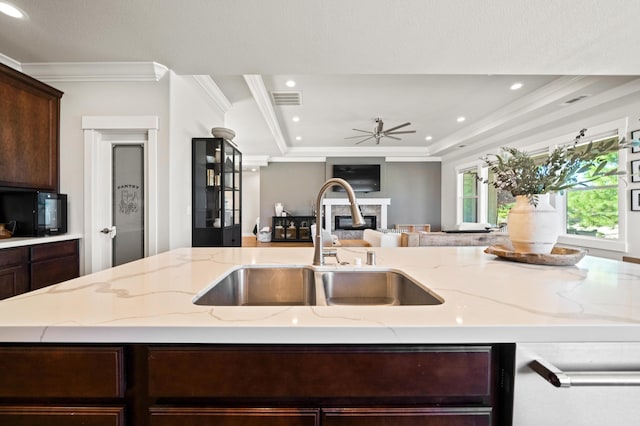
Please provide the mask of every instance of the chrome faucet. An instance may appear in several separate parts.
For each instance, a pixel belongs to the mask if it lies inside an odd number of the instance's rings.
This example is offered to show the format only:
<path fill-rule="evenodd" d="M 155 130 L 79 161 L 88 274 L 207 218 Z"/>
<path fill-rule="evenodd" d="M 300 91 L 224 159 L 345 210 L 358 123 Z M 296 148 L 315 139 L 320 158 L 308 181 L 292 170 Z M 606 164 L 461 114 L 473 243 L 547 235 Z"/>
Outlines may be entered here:
<path fill-rule="evenodd" d="M 355 227 L 360 227 L 366 225 L 357 203 L 355 193 L 353 189 L 346 180 L 339 178 L 331 178 L 324 183 L 320 189 L 316 201 L 316 214 L 315 243 L 313 265 L 324 265 L 324 256 L 333 256 L 337 258 L 337 252 L 329 250 L 325 251 L 323 247 L 321 219 L 322 214 L 321 205 L 322 198 L 327 189 L 333 186 L 338 185 L 344 188 L 348 197 L 350 205 L 353 225 Z"/>

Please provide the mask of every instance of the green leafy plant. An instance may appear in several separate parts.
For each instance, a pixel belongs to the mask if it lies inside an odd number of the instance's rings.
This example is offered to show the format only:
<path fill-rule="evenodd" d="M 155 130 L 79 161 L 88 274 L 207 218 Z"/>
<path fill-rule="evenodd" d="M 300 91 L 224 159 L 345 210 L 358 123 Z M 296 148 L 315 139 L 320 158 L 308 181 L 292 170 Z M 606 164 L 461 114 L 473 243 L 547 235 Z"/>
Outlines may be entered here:
<path fill-rule="evenodd" d="M 613 138 L 597 143 L 580 144 L 580 139 L 584 137 L 586 129 L 582 129 L 571 144 L 557 147 L 545 157 L 533 156 L 519 149 L 507 147 L 502 148 L 503 154 L 490 154 L 482 159 L 493 174 L 491 179 L 484 179 L 483 182 L 491 185 L 499 190 L 509 191 L 514 197 L 520 195 L 526 196 L 532 205 L 537 205 L 537 196 L 546 193 L 559 192 L 572 187 L 586 184 L 602 177 L 623 174 L 615 168 L 607 168 L 608 160 L 606 154 L 632 145 L 623 139 Z"/>

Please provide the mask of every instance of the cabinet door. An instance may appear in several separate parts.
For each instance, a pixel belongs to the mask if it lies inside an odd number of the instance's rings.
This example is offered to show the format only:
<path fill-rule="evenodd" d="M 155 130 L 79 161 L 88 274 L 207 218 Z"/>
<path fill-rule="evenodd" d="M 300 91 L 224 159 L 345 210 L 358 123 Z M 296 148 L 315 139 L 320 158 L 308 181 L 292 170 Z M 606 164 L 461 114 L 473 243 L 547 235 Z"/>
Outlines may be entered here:
<path fill-rule="evenodd" d="M 0 300 L 24 293 L 29 291 L 27 264 L 0 269 Z"/>
<path fill-rule="evenodd" d="M 154 407 L 150 409 L 151 417 L 151 426 L 180 426 L 187 425 L 212 426 L 316 426 L 318 422 L 318 410 L 310 409 L 264 408 L 241 408 L 227 409 L 205 408 L 166 408 Z"/>
<path fill-rule="evenodd" d="M 66 407 L 46 406 L 0 406 L 0 424 L 4 425 L 19 426 L 124 426 L 125 422 L 124 407 L 78 407 L 70 406 Z"/>
<path fill-rule="evenodd" d="M 0 347 L 0 398 L 119 398 L 124 397 L 124 370 L 123 349 L 119 347 L 64 347 L 32 346 Z"/>
<path fill-rule="evenodd" d="M 361 408 L 331 409 L 323 410 L 322 422 L 323 426 L 358 426 L 363 425 L 374 426 L 491 426 L 491 408 L 460 408 L 377 408 Z"/>
<path fill-rule="evenodd" d="M 31 246 L 30 251 L 31 262 L 30 269 L 31 279 L 30 286 L 30 290 L 34 290 L 64 281 L 75 278 L 79 276 L 79 267 L 78 240 L 65 241 Z"/>
<path fill-rule="evenodd" d="M 64 257 L 38 262 L 31 263 L 31 279 L 30 290 L 34 290 L 75 278 L 79 276 L 79 266 L 78 255 Z"/>
<path fill-rule="evenodd" d="M 0 186 L 5 186 L 48 190 L 56 192 L 58 188 L 59 141 L 59 117 L 61 92 L 7 66 L 0 64 L 0 121 L 4 124 L 0 125 L 0 144 L 2 148 L 0 159 Z"/>

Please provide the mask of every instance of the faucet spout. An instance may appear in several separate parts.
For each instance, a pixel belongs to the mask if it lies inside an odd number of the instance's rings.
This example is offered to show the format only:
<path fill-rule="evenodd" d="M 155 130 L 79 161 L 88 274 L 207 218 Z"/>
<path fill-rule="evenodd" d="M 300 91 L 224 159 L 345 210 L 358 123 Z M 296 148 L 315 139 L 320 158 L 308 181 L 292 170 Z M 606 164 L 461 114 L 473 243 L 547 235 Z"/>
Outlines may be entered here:
<path fill-rule="evenodd" d="M 358 206 L 354 190 L 346 180 L 339 178 L 331 178 L 324 183 L 320 189 L 316 201 L 316 229 L 313 265 L 324 265 L 324 254 L 322 236 L 321 215 L 321 203 L 324 193 L 331 187 L 337 185 L 343 187 L 349 200 L 353 225 L 355 227 L 360 227 L 365 225 L 365 221 Z"/>

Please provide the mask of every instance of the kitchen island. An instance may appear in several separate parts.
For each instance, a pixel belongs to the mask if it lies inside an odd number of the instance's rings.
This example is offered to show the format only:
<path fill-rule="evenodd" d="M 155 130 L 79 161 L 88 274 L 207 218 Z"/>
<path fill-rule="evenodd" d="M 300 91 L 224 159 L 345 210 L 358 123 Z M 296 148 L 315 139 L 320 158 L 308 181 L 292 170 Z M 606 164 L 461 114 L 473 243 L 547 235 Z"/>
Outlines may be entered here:
<path fill-rule="evenodd" d="M 621 348 L 640 342 L 640 265 L 587 256 L 575 266 L 546 266 L 512 263 L 484 253 L 482 247 L 376 248 L 377 266 L 353 266 L 354 258 L 366 259 L 366 247 L 339 248 L 339 260 L 352 262 L 346 266 L 327 265 L 323 268 L 399 270 L 413 278 L 445 300 L 441 305 L 417 306 L 202 306 L 191 303 L 195 296 L 237 265 L 310 265 L 313 248 L 188 248 L 175 250 L 32 292 L 0 302 L 0 338 L 17 364 L 35 349 L 69 351 L 76 364 L 68 373 L 81 377 L 82 367 L 108 375 L 117 376 L 112 390 L 99 391 L 97 396 L 112 404 L 98 404 L 101 411 L 112 409 L 113 401 L 121 397 L 124 408 L 111 415 L 118 420 L 108 424 L 139 424 L 170 425 L 187 415 L 195 416 L 205 397 L 210 404 L 205 411 L 213 418 L 229 411 L 226 405 L 243 408 L 232 415 L 258 415 L 261 409 L 279 407 L 282 415 L 290 419 L 289 407 L 305 419 L 323 418 L 320 423 L 341 425 L 342 415 L 355 419 L 375 413 L 404 418 L 445 415 L 463 424 L 471 416 L 481 424 L 498 424 L 509 416 L 513 387 L 509 377 L 516 376 L 514 424 L 554 424 L 519 418 L 523 413 L 535 413 L 536 407 L 525 407 L 531 396 L 518 397 L 518 381 L 531 354 L 525 350 L 513 359 L 513 344 L 525 349 L 539 345 L 594 345 L 589 350 L 596 354 L 602 346 Z M 370 388 L 354 390 L 357 399 L 347 399 L 338 392 L 319 396 L 313 391 L 300 401 L 284 391 L 274 400 L 265 400 L 260 393 L 254 406 L 226 395 L 214 395 L 222 402 L 211 405 L 212 390 L 196 379 L 211 380 L 215 365 L 224 364 L 228 372 L 259 366 L 318 365 L 297 359 L 298 348 L 306 348 L 341 372 L 335 379 L 348 370 L 337 354 L 373 356 L 368 374 L 385 380 L 368 384 L 377 389 L 387 386 L 386 365 L 408 365 L 402 384 L 428 373 L 408 367 L 453 363 L 447 371 L 461 372 L 465 388 L 451 391 L 444 383 L 438 388 L 455 396 L 430 394 L 421 388 L 410 396 L 411 404 L 394 394 L 390 397 L 370 394 Z M 130 383 L 147 383 L 139 393 L 152 395 L 150 417 L 131 407 L 147 400 L 126 386 Z M 257 350 L 293 358 L 294 362 L 280 364 L 277 358 L 252 358 Z M 377 356 L 397 352 L 401 358 L 377 364 Z M 476 382 L 465 368 L 486 372 Z M 195 399 L 185 402 L 177 393 L 190 391 Z M 191 378 L 186 385 L 178 384 L 175 374 Z M 92 354 L 89 358 L 73 358 L 80 349 Z M 481 392 L 483 380 L 494 390 Z M 362 360 L 355 357 L 348 365 L 358 365 Z M 411 359 L 416 352 L 427 358 Z M 455 357 L 462 352 L 468 363 Z M 451 401 L 451 411 L 441 411 Z M 31 415 L 36 407 L 26 404 Z M 541 386 L 551 386 L 538 377 Z M 35 397 L 25 390 L 26 399 Z"/>

